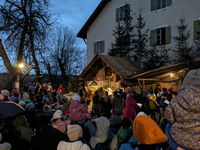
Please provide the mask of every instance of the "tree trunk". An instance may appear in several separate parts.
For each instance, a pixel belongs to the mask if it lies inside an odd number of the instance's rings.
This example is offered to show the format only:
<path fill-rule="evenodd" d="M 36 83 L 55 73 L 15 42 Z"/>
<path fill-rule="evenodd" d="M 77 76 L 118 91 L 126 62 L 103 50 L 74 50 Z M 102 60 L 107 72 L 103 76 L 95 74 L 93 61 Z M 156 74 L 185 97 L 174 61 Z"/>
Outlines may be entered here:
<path fill-rule="evenodd" d="M 31 43 L 31 49 L 34 65 L 35 63 L 35 70 L 36 74 L 37 82 L 41 83 L 40 69 L 39 66 L 35 53 L 34 44 L 33 37 L 32 33 L 30 36 L 32 37 L 30 37 Z"/>
<path fill-rule="evenodd" d="M 17 69 L 12 66 L 10 61 L 7 55 L 7 53 L 6 53 L 2 43 L 2 39 L 0 39 L 0 56 L 2 57 L 4 64 L 11 75 L 12 77 L 16 77 L 12 80 L 15 81 L 16 81 L 17 77 L 16 79 L 17 72 Z"/>

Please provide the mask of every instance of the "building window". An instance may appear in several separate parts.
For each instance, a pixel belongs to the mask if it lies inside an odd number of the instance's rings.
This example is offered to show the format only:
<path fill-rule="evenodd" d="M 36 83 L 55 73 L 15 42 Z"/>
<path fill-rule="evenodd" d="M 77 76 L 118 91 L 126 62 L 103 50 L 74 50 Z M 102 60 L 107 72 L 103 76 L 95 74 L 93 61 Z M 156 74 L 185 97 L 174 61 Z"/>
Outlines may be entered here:
<path fill-rule="evenodd" d="M 193 32 L 194 40 L 200 40 L 200 20 L 196 20 L 195 22 L 194 20 L 194 31 Z"/>
<path fill-rule="evenodd" d="M 151 30 L 150 33 L 150 45 L 153 46 L 165 45 L 171 43 L 171 27 L 165 27 L 161 28 L 158 28 L 154 30 Z"/>
<path fill-rule="evenodd" d="M 116 22 L 121 21 L 123 21 L 124 20 L 126 16 L 126 12 L 128 12 L 127 9 L 130 9 L 130 4 L 127 4 L 123 6 L 116 9 Z"/>
<path fill-rule="evenodd" d="M 105 43 L 102 39 L 102 41 L 98 41 L 94 43 L 94 54 L 97 54 L 104 53 L 104 48 L 105 50 L 104 46 L 105 48 Z"/>
<path fill-rule="evenodd" d="M 151 11 L 161 9 L 171 5 L 172 4 L 172 0 L 151 0 Z"/>

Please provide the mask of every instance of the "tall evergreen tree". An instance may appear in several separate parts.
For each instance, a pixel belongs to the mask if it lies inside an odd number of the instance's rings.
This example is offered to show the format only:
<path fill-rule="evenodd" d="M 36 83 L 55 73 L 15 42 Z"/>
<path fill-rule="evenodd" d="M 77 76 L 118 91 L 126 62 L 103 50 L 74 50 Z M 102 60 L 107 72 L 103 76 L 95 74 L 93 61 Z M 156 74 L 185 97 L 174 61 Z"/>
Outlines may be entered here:
<path fill-rule="evenodd" d="M 179 20 L 179 24 L 176 25 L 176 28 L 178 35 L 174 37 L 173 38 L 176 44 L 174 51 L 173 49 L 174 55 L 174 62 L 177 63 L 181 63 L 185 66 L 183 67 L 191 67 L 191 63 L 192 63 L 195 57 L 194 53 L 193 44 L 191 47 L 189 44 L 189 39 L 191 35 L 190 29 L 189 31 L 188 28 L 188 24 L 185 23 L 185 18 L 183 17 Z"/>
<path fill-rule="evenodd" d="M 131 13 L 130 6 L 131 5 L 127 4 L 124 6 L 125 10 L 124 9 L 125 16 L 123 20 L 123 21 L 118 20 L 118 27 L 117 25 L 114 31 L 113 29 L 113 35 L 115 38 L 115 43 L 111 43 L 112 48 L 108 54 L 112 56 L 124 57 L 127 58 L 131 59 L 131 53 L 133 50 L 133 46 L 132 48 L 131 43 L 133 39 L 133 32 L 134 26 L 132 24 L 133 17 L 132 17 L 130 13 Z"/>
<path fill-rule="evenodd" d="M 169 58 L 168 53 L 169 49 L 166 49 L 165 46 L 160 46 L 162 47 L 151 47 L 149 51 L 148 49 L 147 55 L 146 55 L 143 69 L 146 71 L 152 70 L 158 68 L 162 67 L 168 64 L 169 62 Z"/>
<path fill-rule="evenodd" d="M 142 60 L 143 62 L 145 57 L 146 59 L 148 51 L 147 46 L 148 41 L 149 41 L 148 37 L 148 33 L 149 29 L 148 29 L 144 31 L 143 31 L 145 26 L 144 17 L 143 19 L 142 13 L 142 9 L 140 9 L 138 16 L 136 16 L 137 21 L 136 26 L 135 24 L 136 33 L 133 40 L 134 50 L 134 54 L 133 56 L 136 63 L 141 67 L 142 63 Z"/>

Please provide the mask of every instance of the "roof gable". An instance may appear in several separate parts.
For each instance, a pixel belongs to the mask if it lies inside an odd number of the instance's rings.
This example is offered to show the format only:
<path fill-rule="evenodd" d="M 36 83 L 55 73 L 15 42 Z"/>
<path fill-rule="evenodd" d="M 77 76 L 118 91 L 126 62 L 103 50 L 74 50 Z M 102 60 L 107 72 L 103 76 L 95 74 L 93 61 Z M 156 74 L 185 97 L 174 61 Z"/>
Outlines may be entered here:
<path fill-rule="evenodd" d="M 85 39 L 87 39 L 87 30 L 88 30 L 90 26 L 98 16 L 107 4 L 109 1 L 112 1 L 110 0 L 102 0 L 100 3 L 89 18 L 78 33 L 77 36 L 78 37 Z"/>
<path fill-rule="evenodd" d="M 117 57 L 105 55 L 100 55 L 96 54 L 92 60 L 82 72 L 79 76 L 79 78 L 82 78 L 95 63 L 98 59 L 102 59 L 100 60 L 106 63 L 106 64 L 120 76 L 125 79 L 127 79 L 131 77 L 132 76 L 137 75 L 143 72 L 143 70 L 136 64 L 126 59 L 121 57 Z M 99 69 L 101 69 L 100 67 Z"/>

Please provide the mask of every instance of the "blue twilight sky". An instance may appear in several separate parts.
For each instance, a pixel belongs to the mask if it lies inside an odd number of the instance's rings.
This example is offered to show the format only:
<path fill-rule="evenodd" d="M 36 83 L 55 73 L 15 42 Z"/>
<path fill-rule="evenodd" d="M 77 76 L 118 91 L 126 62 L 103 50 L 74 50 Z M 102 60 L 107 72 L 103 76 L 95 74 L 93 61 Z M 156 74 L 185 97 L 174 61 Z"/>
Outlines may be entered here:
<path fill-rule="evenodd" d="M 69 29 L 73 30 L 76 35 L 82 27 L 93 12 L 101 1 L 102 0 L 50 0 L 50 1 L 54 6 L 54 11 L 56 11 L 60 13 L 59 23 L 60 22 L 63 26 L 68 26 L 69 28 Z M 84 43 L 83 40 L 80 40 L 80 41 Z"/>

